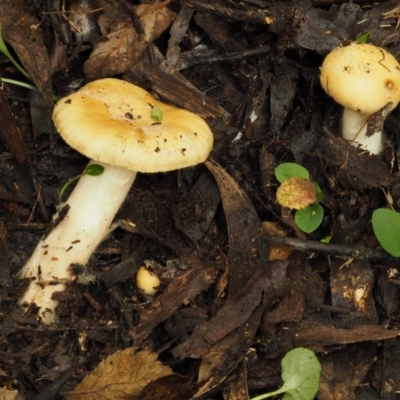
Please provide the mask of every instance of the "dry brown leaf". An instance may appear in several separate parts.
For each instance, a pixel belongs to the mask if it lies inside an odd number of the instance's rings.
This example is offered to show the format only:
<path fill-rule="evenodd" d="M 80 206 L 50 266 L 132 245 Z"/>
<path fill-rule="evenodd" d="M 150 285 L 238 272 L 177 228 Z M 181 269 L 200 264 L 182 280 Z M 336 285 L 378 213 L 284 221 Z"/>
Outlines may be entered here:
<path fill-rule="evenodd" d="M 0 400 L 22 400 L 23 398 L 18 392 L 17 390 L 8 390 L 5 388 L 0 388 Z"/>
<path fill-rule="evenodd" d="M 280 260 L 287 260 L 294 250 L 293 247 L 282 243 L 279 243 L 272 241 L 269 242 L 270 246 L 269 253 L 268 257 L 269 261 Z M 278 224 L 278 223 L 270 221 L 261 222 L 265 232 L 268 237 L 275 236 L 283 237 L 287 236 L 287 231 Z"/>
<path fill-rule="evenodd" d="M 158 354 L 148 351 L 142 351 L 135 354 L 133 348 L 128 348 L 124 350 L 116 352 L 101 362 L 97 368 L 91 373 L 86 376 L 80 384 L 76 386 L 73 392 L 69 392 L 66 397 L 67 400 L 97 400 L 101 398 L 112 400 L 121 400 L 140 395 L 144 387 L 150 383 L 158 379 L 172 374 L 171 369 L 161 364 L 157 359 Z"/>
<path fill-rule="evenodd" d="M 121 12 L 117 13 L 118 8 L 105 9 L 103 14 L 99 19 L 99 25 L 104 36 L 106 36 L 107 40 L 97 43 L 92 53 L 86 62 L 84 68 L 86 76 L 91 79 L 114 75 L 125 72 L 133 66 L 150 43 L 164 32 L 172 22 L 176 14 L 165 7 L 156 9 L 151 5 L 141 5 L 136 7 L 136 11 L 140 18 L 144 31 L 144 35 L 139 35 L 134 28 L 130 19 L 126 12 Z"/>
<path fill-rule="evenodd" d="M 20 0 L 14 0 L 12 1 L 0 1 L 0 13 L 2 25 L 2 32 L 5 40 L 9 46 L 9 50 L 13 49 L 36 86 L 50 107 L 53 103 L 51 93 L 50 63 L 47 49 L 44 43 L 43 32 L 39 29 L 33 29 L 32 26 L 36 26 L 40 23 L 34 14 L 33 7 L 30 7 L 26 1 Z"/>

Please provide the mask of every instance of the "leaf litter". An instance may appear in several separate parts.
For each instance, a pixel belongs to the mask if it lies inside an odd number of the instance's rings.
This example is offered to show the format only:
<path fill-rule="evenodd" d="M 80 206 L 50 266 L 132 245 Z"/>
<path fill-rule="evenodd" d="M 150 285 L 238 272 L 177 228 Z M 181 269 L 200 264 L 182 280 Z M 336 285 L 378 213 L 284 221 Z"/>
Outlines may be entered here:
<path fill-rule="evenodd" d="M 138 5 L 128 1 L 78 0 L 69 2 L 1 2 L 0 15 L 5 40 L 30 75 L 43 101 L 38 106 L 24 89 L 3 84 L 0 178 L 2 271 L 0 284 L 3 381 L 10 397 L 17 386 L 21 398 L 142 398 L 189 399 L 219 392 L 228 399 L 235 393 L 265 393 L 272 377 L 279 375 L 282 356 L 296 345 L 314 348 L 322 366 L 319 398 L 362 398 L 368 395 L 392 395 L 400 386 L 398 368 L 399 281 L 396 260 L 383 257 L 371 230 L 371 212 L 389 202 L 398 208 L 397 110 L 387 118 L 384 156 L 370 156 L 350 146 L 339 137 L 339 110 L 318 87 L 318 69 L 324 56 L 343 39 L 352 39 L 372 29 L 370 40 L 399 55 L 396 6 L 392 1 L 363 6 L 352 4 L 331 5 L 329 1 L 272 3 L 261 1 L 228 2 L 168 1 Z M 98 250 L 88 267 L 96 271 L 98 282 L 89 286 L 71 285 L 65 294 L 60 294 L 59 325 L 46 328 L 39 325 L 33 314 L 20 315 L 14 304 L 23 287 L 11 281 L 48 223 L 48 211 L 56 206 L 57 191 L 70 177 L 80 173 L 85 161 L 65 146 L 46 123 L 35 123 L 35 107 L 51 109 L 54 92 L 61 96 L 77 89 L 84 81 L 115 75 L 142 85 L 170 102 L 207 117 L 215 135 L 214 153 L 205 166 L 163 176 L 142 176 L 118 218 L 121 227 Z M 320 229 L 308 236 L 296 230 L 293 216 L 278 207 L 274 199 L 278 183 L 272 174 L 275 167 L 284 162 L 301 162 L 324 193 L 325 217 Z M 144 298 L 134 285 L 135 272 L 148 257 L 156 259 L 155 267 L 163 277 L 163 286 L 154 301 Z M 0 76 L 24 79 L 1 57 Z M 132 210 L 133 197 L 141 199 L 138 209 Z M 320 243 L 329 235 L 332 245 Z M 287 238 L 284 248 L 277 246 Z"/>

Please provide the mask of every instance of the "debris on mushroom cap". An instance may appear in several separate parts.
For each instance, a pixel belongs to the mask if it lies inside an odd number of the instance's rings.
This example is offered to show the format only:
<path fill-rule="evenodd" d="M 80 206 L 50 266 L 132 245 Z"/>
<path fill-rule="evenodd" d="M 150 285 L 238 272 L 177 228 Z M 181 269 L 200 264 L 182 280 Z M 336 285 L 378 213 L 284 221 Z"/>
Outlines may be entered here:
<path fill-rule="evenodd" d="M 194 113 L 158 101 L 150 94 L 141 88 L 122 80 L 108 78 L 91 82 L 72 95 L 62 99 L 56 104 L 53 115 L 53 119 L 60 134 L 69 145 L 81 153 L 94 160 L 140 172 L 162 172 L 192 166 L 205 161 L 212 148 L 214 136 L 205 121 Z M 153 106 L 158 106 L 162 114 L 161 122 L 155 122 L 151 116 Z"/>
<path fill-rule="evenodd" d="M 321 68 L 321 84 L 325 91 L 340 104 L 363 114 L 374 114 L 389 103 L 393 103 L 391 110 L 396 107 L 400 100 L 400 66 L 396 59 L 384 49 L 371 44 L 354 42 L 349 45 L 337 47 L 330 53 L 326 57 Z"/>
<path fill-rule="evenodd" d="M 151 270 L 144 266 L 142 266 L 138 271 L 136 278 L 136 283 L 139 290 L 145 295 L 152 296 L 156 294 L 160 285 L 160 279 Z"/>

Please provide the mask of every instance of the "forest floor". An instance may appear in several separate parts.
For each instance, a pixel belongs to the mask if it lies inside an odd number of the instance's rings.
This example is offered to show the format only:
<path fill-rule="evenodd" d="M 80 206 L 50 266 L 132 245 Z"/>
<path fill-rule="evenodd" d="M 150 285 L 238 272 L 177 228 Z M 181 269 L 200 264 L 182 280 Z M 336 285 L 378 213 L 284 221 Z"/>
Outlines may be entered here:
<path fill-rule="evenodd" d="M 400 398 L 400 262 L 381 249 L 370 225 L 374 209 L 387 207 L 400 208 L 399 180 L 400 162 L 399 109 L 395 109 L 386 119 L 384 149 L 380 156 L 367 154 L 339 137 L 342 108 L 326 95 L 320 84 L 320 65 L 332 49 L 370 31 L 369 42 L 385 48 L 400 60 L 399 1 L 345 3 L 339 0 L 290 1 L 244 0 L 179 0 L 156 1 L 100 0 L 53 1 L 16 0 L 0 2 L 1 32 L 9 50 L 30 75 L 25 77 L 4 55 L 0 53 L 0 139 L 0 399 L 19 399 L 248 399 L 281 387 L 281 360 L 291 349 L 304 347 L 314 351 L 322 367 L 317 398 L 321 400 L 343 399 L 382 400 Z M 79 265 L 66 291 L 54 295 L 59 302 L 56 323 L 47 326 L 37 318 L 34 304 L 22 312 L 17 300 L 30 282 L 18 278 L 18 273 L 49 226 L 58 203 L 58 189 L 83 170 L 88 160 L 65 143 L 52 125 L 53 100 L 71 94 L 90 81 L 112 77 L 124 80 L 146 89 L 162 101 L 192 111 L 205 119 L 214 133 L 214 147 L 206 163 L 168 173 L 140 174 L 115 220 L 119 225 L 97 249 L 86 267 L 96 278 L 87 285 L 78 283 Z M 321 190 L 324 216 L 318 229 L 307 235 L 296 226 L 293 212 L 277 204 L 275 168 L 284 163 L 302 164 Z M 145 297 L 136 286 L 137 270 L 148 262 L 163 282 L 154 298 Z M 30 83 L 38 92 L 13 84 L 9 80 Z"/>

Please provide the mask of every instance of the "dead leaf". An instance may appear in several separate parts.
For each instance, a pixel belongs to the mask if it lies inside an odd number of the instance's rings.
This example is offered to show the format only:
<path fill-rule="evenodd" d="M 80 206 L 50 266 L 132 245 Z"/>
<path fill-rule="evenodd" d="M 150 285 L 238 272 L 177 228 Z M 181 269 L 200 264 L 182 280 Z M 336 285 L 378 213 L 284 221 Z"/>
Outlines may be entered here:
<path fill-rule="evenodd" d="M 142 351 L 135 354 L 133 348 L 128 348 L 124 350 L 116 352 L 101 362 L 97 368 L 91 373 L 87 375 L 80 384 L 76 386 L 73 392 L 69 392 L 66 397 L 67 400 L 96 400 L 103 398 L 110 400 L 121 400 L 140 395 L 144 387 L 150 383 L 158 379 L 172 374 L 171 368 L 165 366 L 157 360 L 158 354 L 148 351 Z"/>
<path fill-rule="evenodd" d="M 287 260 L 292 253 L 294 249 L 293 247 L 282 243 L 274 242 L 272 239 L 270 242 L 269 261 L 280 260 Z M 283 228 L 276 222 L 268 221 L 264 221 L 262 224 L 266 234 L 269 237 L 274 236 L 283 237 L 287 236 L 287 231 Z"/>
<path fill-rule="evenodd" d="M 300 330 L 296 335 L 294 341 L 296 346 L 304 346 L 311 345 L 311 348 L 314 348 L 318 350 L 325 346 L 340 345 L 352 343 L 357 343 L 367 341 L 379 341 L 393 338 L 400 336 L 400 332 L 396 330 L 391 330 L 381 325 L 360 325 L 350 329 L 345 329 L 326 326 L 321 326 Z"/>
<path fill-rule="evenodd" d="M 271 93 L 270 109 L 271 111 L 271 134 L 275 137 L 279 137 L 280 130 L 287 116 L 288 111 L 291 110 L 292 102 L 296 94 L 296 89 L 298 78 L 298 70 L 287 64 L 280 65 L 276 63 L 276 68 L 277 72 L 275 78 L 271 83 L 270 89 Z"/>
<path fill-rule="evenodd" d="M 247 194 L 243 191 L 232 177 L 222 168 L 208 161 L 205 164 L 214 176 L 220 190 L 222 202 L 227 223 L 229 239 L 229 297 L 235 297 L 253 277 L 257 270 L 264 268 L 270 268 L 268 260 L 268 242 L 264 230 L 252 203 Z"/>
<path fill-rule="evenodd" d="M 283 286 L 285 278 L 287 264 L 282 262 L 270 263 L 268 259 L 268 248 L 266 236 L 257 214 L 250 200 L 247 195 L 224 169 L 210 162 L 206 162 L 206 166 L 212 173 L 217 182 L 220 192 L 228 228 L 229 240 L 229 254 L 228 261 L 230 278 L 229 283 L 229 295 L 227 301 L 210 321 L 197 326 L 190 338 L 172 350 L 175 357 L 203 357 L 199 373 L 199 380 L 201 386 L 193 398 L 197 398 L 214 388 L 228 376 L 243 358 L 252 341 L 259 326 L 262 315 L 266 307 L 275 300 Z"/>
<path fill-rule="evenodd" d="M 175 222 L 176 227 L 183 232 L 194 241 L 197 241 L 203 238 L 207 233 L 211 225 L 217 210 L 217 207 L 220 201 L 219 191 L 217 186 L 210 174 L 203 173 L 199 178 L 189 193 L 182 196 L 179 202 L 179 207 L 175 217 L 176 221 Z"/>
<path fill-rule="evenodd" d="M 176 347 L 171 351 L 174 356 L 179 358 L 190 357 L 203 357 L 198 374 L 200 385 L 199 389 L 193 398 L 197 398 L 216 387 L 227 378 L 235 368 L 243 359 L 259 328 L 261 319 L 265 309 L 273 303 L 280 294 L 285 282 L 287 262 L 277 261 L 270 263 L 272 278 L 268 278 L 268 271 L 260 269 L 259 274 L 253 277 L 253 288 L 250 284 L 244 292 L 249 291 L 248 295 L 241 298 L 236 302 L 230 300 L 220 309 L 215 318 L 198 326 L 189 339 Z M 237 315 L 226 315 L 236 307 Z M 226 317 L 224 321 L 220 320 L 222 316 Z M 261 291 L 264 295 L 261 301 Z M 205 334 L 201 335 L 204 330 Z"/>
<path fill-rule="evenodd" d="M 49 106 L 52 106 L 53 102 L 51 95 L 52 86 L 51 85 L 49 55 L 44 43 L 43 32 L 39 29 L 33 29 L 32 27 L 38 25 L 39 22 L 32 12 L 32 8 L 28 6 L 28 3 L 22 0 L 12 0 L 14 1 L 0 2 L 0 16 L 8 16 L 2 19 L 2 31 L 4 38 L 11 46 L 18 56 L 20 60 Z M 20 78 L 24 81 L 24 76 Z"/>
<path fill-rule="evenodd" d="M 376 155 L 372 155 L 365 151 L 360 150 L 350 144 L 342 138 L 331 135 L 327 136 L 319 140 L 317 144 L 318 149 L 324 160 L 329 165 L 333 165 L 337 170 L 337 178 L 344 186 L 350 189 L 354 189 L 361 192 L 368 188 L 380 188 L 389 186 L 393 181 L 390 171 L 382 159 Z"/>
<path fill-rule="evenodd" d="M 121 12 L 121 9 L 113 4 L 105 9 L 98 22 L 102 33 L 107 39 L 107 41 L 98 42 L 94 47 L 93 51 L 85 64 L 84 69 L 86 76 L 91 79 L 115 75 L 122 73 L 130 69 L 138 60 L 141 55 L 150 43 L 162 34 L 169 26 L 175 17 L 175 13 L 165 7 L 152 10 L 153 5 L 144 5 L 136 6 L 135 9 L 141 20 L 144 31 L 143 35 L 138 34 L 132 24 L 131 20 L 126 12 Z"/>
<path fill-rule="evenodd" d="M 354 346 L 348 346 L 344 349 L 338 350 L 330 354 L 318 356 L 322 365 L 322 373 L 320 379 L 320 390 L 318 396 L 320 400 L 329 399 L 366 399 L 368 397 L 359 392 L 366 375 L 375 361 L 378 348 L 378 344 L 365 343 L 361 343 Z M 388 396 L 387 398 L 396 398 Z M 355 394 L 357 390 L 357 397 Z"/>
<path fill-rule="evenodd" d="M 251 280 L 237 293 L 228 300 L 220 309 L 213 318 L 203 324 L 197 326 L 189 339 L 176 347 L 172 351 L 175 357 L 183 358 L 186 357 L 198 358 L 206 355 L 210 346 L 216 344 L 233 331 L 242 326 L 248 327 L 248 322 L 258 306 L 264 302 L 271 293 L 277 294 L 277 288 L 282 287 L 285 275 L 285 262 L 279 263 L 279 271 L 282 273 L 277 273 L 278 268 L 276 268 L 274 276 L 272 280 L 270 266 L 258 269 L 254 274 Z"/>
<path fill-rule="evenodd" d="M 5 388 L 0 388 L 0 400 L 23 400 L 23 398 L 19 393 L 17 390 L 8 390 Z"/>
<path fill-rule="evenodd" d="M 248 399 L 248 377 L 246 365 L 246 361 L 242 361 L 238 366 L 237 370 L 231 373 L 230 377 L 226 380 L 224 385 L 222 389 L 223 395 L 225 399 L 236 400 L 243 400 Z"/>
<path fill-rule="evenodd" d="M 191 379 L 187 377 L 174 374 L 159 379 L 152 382 L 144 388 L 142 395 L 140 400 L 153 400 L 157 399 L 168 400 L 179 400 L 190 399 L 195 392 L 197 388 L 197 384 L 193 383 Z"/>
<path fill-rule="evenodd" d="M 327 12 L 325 9 L 311 8 L 305 13 L 299 28 L 296 33 L 296 43 L 300 46 L 311 50 L 315 50 L 320 54 L 326 54 L 339 44 L 343 38 L 356 37 L 358 32 L 352 33 L 356 29 L 361 29 L 356 22 L 362 20 L 362 10 L 360 6 L 349 2 L 345 2 L 337 9 L 333 8 Z"/>
<path fill-rule="evenodd" d="M 260 305 L 254 312 L 248 321 L 236 330 L 232 332 L 222 340 L 211 347 L 209 352 L 202 361 L 199 371 L 199 381 L 202 385 L 192 399 L 196 399 L 215 388 L 228 377 L 237 366 L 244 358 L 246 352 L 249 348 L 254 339 L 254 336 L 258 328 L 263 311 L 264 306 Z"/>

